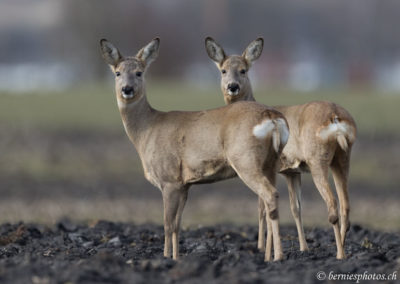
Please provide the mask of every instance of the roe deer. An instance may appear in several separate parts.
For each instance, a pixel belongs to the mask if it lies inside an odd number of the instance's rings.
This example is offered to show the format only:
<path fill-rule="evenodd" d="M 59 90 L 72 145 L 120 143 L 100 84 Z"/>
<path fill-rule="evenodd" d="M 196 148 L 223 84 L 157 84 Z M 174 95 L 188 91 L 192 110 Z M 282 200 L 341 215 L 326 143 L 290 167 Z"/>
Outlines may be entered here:
<path fill-rule="evenodd" d="M 338 259 L 345 258 L 344 246 L 346 234 L 349 227 L 349 213 L 350 209 L 347 186 L 351 149 L 356 137 L 356 126 L 352 117 L 343 107 L 330 102 L 318 101 L 300 105 L 288 106 L 275 106 L 274 108 L 284 114 L 289 125 L 290 131 L 290 136 L 280 158 L 279 172 L 285 176 L 288 186 L 291 211 L 296 223 L 301 251 L 308 250 L 303 228 L 301 216 L 301 172 L 310 171 L 314 182 L 328 208 L 329 220 L 333 227 L 336 241 Z M 206 50 L 210 58 L 215 62 L 221 73 L 221 87 L 226 105 L 241 101 L 255 101 L 253 95 L 250 81 L 247 73 L 253 61 L 260 57 L 263 47 L 263 39 L 259 38 L 250 43 L 242 55 L 235 55 L 227 56 L 222 47 L 208 36 L 205 40 Z M 259 238 L 258 247 L 263 251 L 265 234 L 264 223 L 264 204 L 259 201 Z M 337 204 L 328 181 L 328 168 L 331 168 L 340 205 L 340 230 L 338 221 Z M 271 234 L 267 231 L 267 245 L 271 240 Z"/>
<path fill-rule="evenodd" d="M 146 179 L 162 191 L 164 210 L 164 227 L 165 233 L 164 256 L 171 257 L 171 241 L 173 258 L 177 259 L 179 255 L 178 238 L 181 217 L 188 194 L 189 187 L 193 184 L 213 182 L 239 176 L 250 189 L 256 193 L 267 209 L 268 220 L 271 224 L 273 234 L 274 260 L 279 260 L 283 258 L 278 221 L 278 195 L 275 185 L 276 167 L 281 152 L 287 141 L 289 133 L 286 120 L 282 114 L 275 110 L 255 102 L 243 102 L 211 110 L 187 112 L 181 111 L 162 112 L 152 108 L 148 102 L 146 96 L 144 75 L 150 64 L 158 56 L 160 38 L 155 38 L 133 57 L 123 57 L 116 47 L 103 38 L 100 43 L 103 58 L 109 65 L 115 75 L 115 89 L 118 106 L 127 135 L 139 154 Z M 271 259 L 271 249 L 265 253 L 266 262 Z"/>

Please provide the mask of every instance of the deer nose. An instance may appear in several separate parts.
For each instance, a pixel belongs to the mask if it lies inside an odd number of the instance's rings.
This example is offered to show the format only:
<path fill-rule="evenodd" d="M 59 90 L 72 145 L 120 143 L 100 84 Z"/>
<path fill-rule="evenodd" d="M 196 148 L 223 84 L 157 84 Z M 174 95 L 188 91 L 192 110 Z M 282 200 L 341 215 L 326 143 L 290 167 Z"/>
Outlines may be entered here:
<path fill-rule="evenodd" d="M 133 90 L 134 90 L 132 86 L 125 86 L 123 87 L 122 88 L 122 93 L 127 95 L 132 94 L 133 94 Z"/>
<path fill-rule="evenodd" d="M 229 91 L 233 93 L 239 90 L 240 88 L 238 84 L 236 83 L 232 83 L 228 84 L 228 87 L 227 87 Z"/>

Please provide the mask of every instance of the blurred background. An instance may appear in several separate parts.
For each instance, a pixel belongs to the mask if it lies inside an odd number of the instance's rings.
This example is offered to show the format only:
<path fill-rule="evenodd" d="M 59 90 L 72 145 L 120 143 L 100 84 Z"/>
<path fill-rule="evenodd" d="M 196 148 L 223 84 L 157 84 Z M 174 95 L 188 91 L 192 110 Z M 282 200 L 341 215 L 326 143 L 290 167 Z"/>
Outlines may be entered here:
<path fill-rule="evenodd" d="M 152 65 L 147 75 L 147 92 L 150 103 L 159 110 L 198 110 L 224 105 L 219 85 L 220 75 L 204 50 L 204 38 L 211 35 L 223 46 L 228 54 L 241 54 L 249 42 L 260 36 L 264 36 L 265 44 L 263 53 L 250 72 L 256 99 L 268 105 L 304 103 L 313 100 L 331 100 L 348 109 L 358 123 L 359 135 L 353 151 L 350 181 L 351 221 L 372 227 L 398 231 L 400 227 L 400 37 L 397 29 L 400 24 L 400 2 L 395 0 L 283 0 L 279 1 L 211 0 L 197 1 L 171 0 L 123 1 L 85 0 L 1 0 L 0 8 L 0 222 L 34 221 L 51 224 L 64 217 L 82 221 L 101 219 L 124 221 L 162 223 L 162 204 L 160 192 L 146 181 L 136 152 L 125 135 L 116 105 L 112 74 L 99 55 L 99 39 L 106 38 L 115 44 L 124 55 L 131 55 L 157 35 L 161 37 L 160 56 Z M 237 179 L 209 185 L 193 186 L 184 212 L 183 226 L 212 224 L 218 222 L 257 224 L 257 197 Z M 306 226 L 329 226 L 325 204 L 312 183 L 309 174 L 303 176 L 303 218 Z M 292 224 L 285 182 L 279 179 L 281 223 Z"/>

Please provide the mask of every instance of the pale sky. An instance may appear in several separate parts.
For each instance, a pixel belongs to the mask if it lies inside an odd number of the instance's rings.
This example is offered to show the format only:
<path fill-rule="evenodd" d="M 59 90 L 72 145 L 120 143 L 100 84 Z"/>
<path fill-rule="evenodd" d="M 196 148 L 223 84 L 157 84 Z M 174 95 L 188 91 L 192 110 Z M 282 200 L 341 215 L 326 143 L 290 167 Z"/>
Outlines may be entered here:
<path fill-rule="evenodd" d="M 42 29 L 51 27 L 56 24 L 62 18 L 62 0 L 0 0 L 0 30 L 3 30 L 13 28 L 37 28 Z"/>

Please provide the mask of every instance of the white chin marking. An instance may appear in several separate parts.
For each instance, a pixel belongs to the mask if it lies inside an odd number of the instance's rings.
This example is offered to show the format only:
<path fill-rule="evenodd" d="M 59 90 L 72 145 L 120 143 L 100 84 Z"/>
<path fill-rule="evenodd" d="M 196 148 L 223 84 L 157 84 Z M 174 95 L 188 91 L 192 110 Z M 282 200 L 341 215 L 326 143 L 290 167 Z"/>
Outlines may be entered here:
<path fill-rule="evenodd" d="M 130 99 L 134 97 L 134 94 L 128 94 L 130 95 L 122 94 L 122 97 L 125 99 Z"/>
<path fill-rule="evenodd" d="M 256 138 L 261 139 L 262 139 L 266 138 L 269 133 L 271 132 L 274 127 L 274 124 L 271 120 L 267 119 L 269 120 L 265 120 L 259 124 L 253 127 L 253 134 Z"/>
<path fill-rule="evenodd" d="M 230 92 L 232 91 L 228 90 L 228 94 L 231 96 L 235 96 L 238 95 L 239 91 L 239 90 L 234 91 L 236 92 Z"/>

